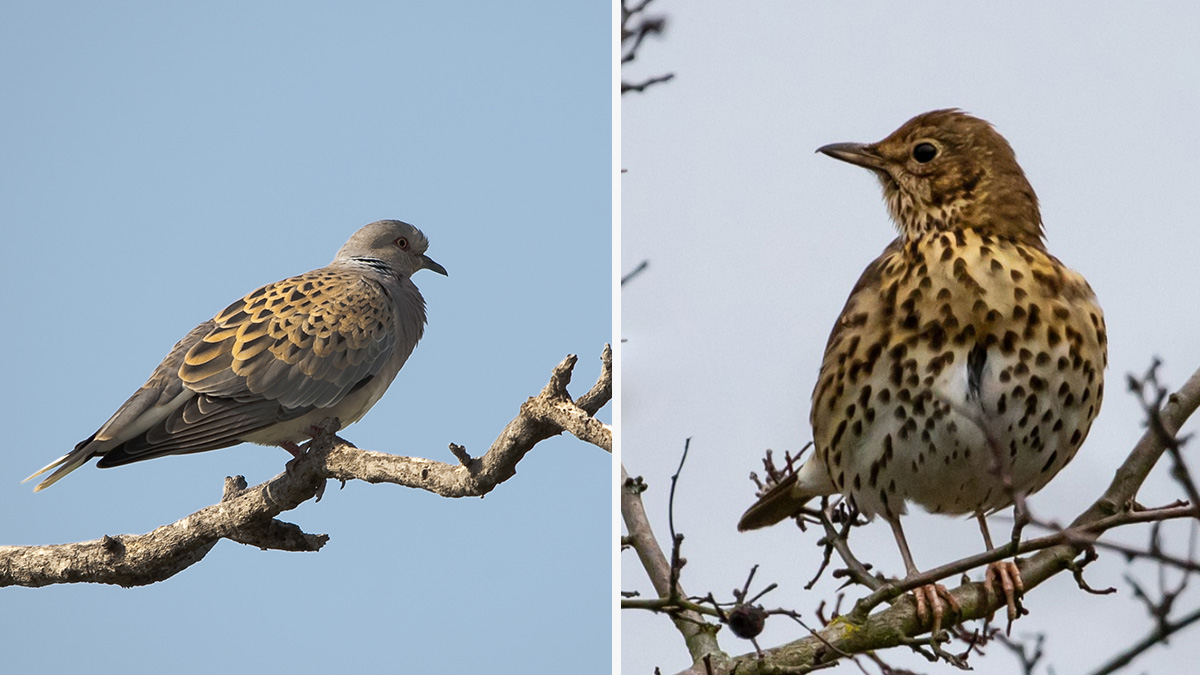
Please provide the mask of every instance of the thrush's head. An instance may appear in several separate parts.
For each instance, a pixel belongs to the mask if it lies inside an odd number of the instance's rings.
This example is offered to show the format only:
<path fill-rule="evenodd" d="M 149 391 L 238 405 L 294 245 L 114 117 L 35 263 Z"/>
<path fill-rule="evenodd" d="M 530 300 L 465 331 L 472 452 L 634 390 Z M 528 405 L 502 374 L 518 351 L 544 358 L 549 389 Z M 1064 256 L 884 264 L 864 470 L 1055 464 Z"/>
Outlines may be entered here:
<path fill-rule="evenodd" d="M 873 144 L 839 143 L 823 146 L 818 151 L 844 161 L 871 169 L 881 181 L 890 212 L 904 238 L 913 238 L 931 231 L 969 229 L 1041 246 L 1043 233 L 1036 195 L 1017 162 L 1011 146 L 989 123 L 955 109 L 926 112 L 908 121 L 885 139 Z"/>

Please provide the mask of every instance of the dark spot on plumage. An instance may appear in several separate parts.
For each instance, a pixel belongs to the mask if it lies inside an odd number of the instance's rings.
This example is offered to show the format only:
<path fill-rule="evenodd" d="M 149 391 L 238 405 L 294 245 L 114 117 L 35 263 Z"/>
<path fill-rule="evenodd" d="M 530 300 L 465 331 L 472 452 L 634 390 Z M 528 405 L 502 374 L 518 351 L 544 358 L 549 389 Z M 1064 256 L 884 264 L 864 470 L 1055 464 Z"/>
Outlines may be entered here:
<path fill-rule="evenodd" d="M 987 350 L 981 345 L 977 343 L 968 354 L 967 365 L 968 397 L 973 399 L 978 400 L 981 394 L 981 387 L 983 376 L 983 371 L 987 361 Z"/>
<path fill-rule="evenodd" d="M 1081 403 L 1085 403 L 1089 400 L 1091 396 L 1091 392 L 1090 388 L 1085 388 L 1081 395 L 1080 400 Z"/>
<path fill-rule="evenodd" d="M 852 336 L 849 342 L 845 352 L 844 356 L 848 357 L 854 355 L 860 343 L 860 336 L 856 334 Z"/>
<path fill-rule="evenodd" d="M 891 399 L 892 394 L 890 388 L 884 387 L 879 391 L 878 396 L 880 403 L 885 404 L 889 403 Z"/>
<path fill-rule="evenodd" d="M 1025 318 L 1027 312 L 1023 305 L 1015 305 L 1013 309 L 1012 316 L 1012 320 L 1019 320 Z"/>
<path fill-rule="evenodd" d="M 866 359 L 868 364 L 873 364 L 881 354 L 884 347 L 881 342 L 875 342 L 866 350 Z"/>
<path fill-rule="evenodd" d="M 1056 297 L 1062 292 L 1062 285 L 1060 277 L 1056 274 L 1045 273 L 1038 269 L 1033 269 L 1032 274 L 1034 281 L 1040 284 L 1045 289 L 1045 294 L 1051 297 Z"/>
<path fill-rule="evenodd" d="M 1057 450 L 1056 450 L 1050 454 L 1046 462 L 1043 466 L 1041 470 L 1042 473 L 1047 473 L 1054 464 L 1057 458 Z"/>
<path fill-rule="evenodd" d="M 925 403 L 923 398 L 917 398 L 913 403 L 913 416 L 925 416 L 926 414 Z"/>
<path fill-rule="evenodd" d="M 1001 315 L 999 311 L 995 309 L 989 309 L 985 316 L 985 321 L 989 323 L 993 323 L 999 321 L 1001 317 Z"/>
<path fill-rule="evenodd" d="M 1050 348 L 1056 347 L 1062 340 L 1060 335 L 1056 329 L 1050 326 L 1047 330 L 1047 343 Z"/>
<path fill-rule="evenodd" d="M 897 282 L 893 282 L 886 287 L 882 298 L 885 309 L 889 307 L 894 307 L 898 293 L 899 287 L 898 289 L 899 284 Z"/>
<path fill-rule="evenodd" d="M 874 420 L 876 415 L 874 407 L 867 407 L 864 411 L 864 416 L 867 423 L 872 423 Z"/>
<path fill-rule="evenodd" d="M 903 420 L 907 418 L 907 411 L 904 405 L 898 405 L 894 410 L 894 416 L 898 419 Z"/>
<path fill-rule="evenodd" d="M 1039 402 L 1038 396 L 1032 393 L 1026 398 L 1025 405 L 1025 415 L 1033 415 L 1036 413 L 1036 409 Z"/>
<path fill-rule="evenodd" d="M 1057 419 L 1054 423 L 1052 427 L 1052 432 L 1060 432 L 1063 427 L 1063 422 L 1061 419 Z"/>
<path fill-rule="evenodd" d="M 1023 399 L 1027 393 L 1023 385 L 1017 384 L 1013 389 L 1011 393 L 1014 399 Z"/>
<path fill-rule="evenodd" d="M 1014 331 L 1006 331 L 1004 336 L 1000 344 L 1000 348 L 1003 354 L 1010 355 L 1016 350 L 1016 343 L 1019 337 Z"/>
<path fill-rule="evenodd" d="M 928 347 L 932 350 L 940 350 L 944 345 L 946 341 L 946 331 L 941 324 L 932 321 L 925 326 L 924 333 L 929 343 Z M 958 322 L 955 321 L 955 327 Z"/>
<path fill-rule="evenodd" d="M 1032 375 L 1029 380 L 1031 389 L 1036 392 L 1043 391 L 1047 388 L 1047 381 L 1038 375 Z"/>
<path fill-rule="evenodd" d="M 840 443 L 841 438 L 845 431 L 848 423 L 843 419 L 836 428 L 830 443 L 830 447 L 837 447 Z"/>
<path fill-rule="evenodd" d="M 1013 374 L 1019 377 L 1029 374 L 1030 370 L 1029 366 L 1024 362 L 1018 362 L 1013 368 Z"/>

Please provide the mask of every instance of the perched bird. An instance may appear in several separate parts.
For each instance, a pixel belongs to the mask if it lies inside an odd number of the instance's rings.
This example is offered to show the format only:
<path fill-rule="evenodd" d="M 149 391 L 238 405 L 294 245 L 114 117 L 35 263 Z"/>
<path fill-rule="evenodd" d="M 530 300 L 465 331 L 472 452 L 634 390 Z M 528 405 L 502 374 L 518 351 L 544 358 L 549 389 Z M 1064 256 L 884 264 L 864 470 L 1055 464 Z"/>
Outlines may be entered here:
<path fill-rule="evenodd" d="M 420 230 L 402 221 L 382 220 L 364 226 L 351 237 L 327 267 L 261 287 L 233 303 L 180 340 L 146 381 L 99 430 L 25 481 L 53 470 L 34 490 L 42 490 L 98 455 L 98 467 L 107 468 L 162 456 L 213 450 L 245 442 L 281 446 L 298 455 L 297 443 L 311 437 L 311 427 L 326 417 L 337 417 L 343 426 L 357 421 L 380 399 L 421 338 L 426 320 L 425 302 L 410 276 L 424 268 L 446 276 L 446 269 L 425 255 L 429 242 Z"/>
<path fill-rule="evenodd" d="M 842 493 L 867 517 L 880 515 L 890 524 L 910 577 L 918 573 L 899 521 L 910 501 L 934 513 L 975 515 L 989 550 L 993 548 L 985 517 L 1044 487 L 1076 454 L 1100 408 L 1107 355 L 1104 316 L 1087 281 L 1047 252 L 1037 199 L 1009 144 L 988 123 L 957 110 L 936 110 L 911 119 L 884 140 L 873 144 L 836 143 L 817 151 L 873 171 L 882 184 L 885 200 L 900 235 L 863 271 L 831 333 L 813 395 L 811 414 L 815 451 L 797 470 L 766 491 L 741 519 L 738 530 L 758 529 L 797 514 L 807 500 Z M 985 578 L 1006 597 L 1011 622 L 1023 586 L 1015 563 L 990 564 Z M 924 623 L 932 609 L 935 633 L 946 608 L 958 611 L 953 597 L 937 584 L 915 590 L 918 613 Z"/>

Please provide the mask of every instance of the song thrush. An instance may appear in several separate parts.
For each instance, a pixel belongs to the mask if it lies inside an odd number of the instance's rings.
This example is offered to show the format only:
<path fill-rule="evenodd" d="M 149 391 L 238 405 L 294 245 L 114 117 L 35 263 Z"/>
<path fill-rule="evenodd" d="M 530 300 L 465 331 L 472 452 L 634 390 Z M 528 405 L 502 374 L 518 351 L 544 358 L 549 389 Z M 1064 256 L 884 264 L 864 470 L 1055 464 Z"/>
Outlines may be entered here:
<path fill-rule="evenodd" d="M 739 521 L 739 531 L 760 528 L 792 516 L 812 497 L 842 493 L 866 516 L 880 515 L 890 523 L 909 577 L 918 573 L 899 523 L 909 501 L 936 513 L 975 515 L 989 550 L 993 547 L 984 517 L 1045 486 L 1075 455 L 1100 407 L 1106 358 L 1106 335 L 1102 312 L 1088 283 L 1046 251 L 1037 199 L 1009 144 L 986 122 L 957 110 L 938 110 L 916 116 L 878 144 L 827 144 L 818 152 L 872 170 L 882 183 L 886 203 L 900 234 L 861 275 L 831 333 L 813 395 L 811 414 L 815 451 L 800 468 L 763 494 Z M 1023 586 L 1014 562 L 990 564 L 985 579 L 1004 594 L 1012 621 Z M 914 591 L 923 624 L 932 610 L 935 635 L 947 608 L 957 612 L 957 603 L 939 584 Z"/>

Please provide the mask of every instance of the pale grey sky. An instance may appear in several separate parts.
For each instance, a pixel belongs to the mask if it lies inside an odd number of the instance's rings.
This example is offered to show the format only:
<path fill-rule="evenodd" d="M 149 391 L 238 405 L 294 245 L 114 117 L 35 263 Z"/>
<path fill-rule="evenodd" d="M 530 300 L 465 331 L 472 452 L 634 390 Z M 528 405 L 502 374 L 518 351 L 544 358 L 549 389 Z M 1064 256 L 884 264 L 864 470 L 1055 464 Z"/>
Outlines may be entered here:
<path fill-rule="evenodd" d="M 858 274 L 895 235 L 871 174 L 812 152 L 826 142 L 879 140 L 918 112 L 957 106 L 991 121 L 1012 144 L 1041 201 L 1049 250 L 1089 279 L 1106 311 L 1110 340 L 1109 385 L 1103 411 L 1075 462 L 1030 502 L 1036 516 L 1068 520 L 1095 498 L 1141 431 L 1139 405 L 1124 392 L 1123 377 L 1162 357 L 1164 382 L 1179 385 L 1200 363 L 1200 316 L 1195 269 L 1200 237 L 1194 198 L 1200 173 L 1200 9 L 1189 3 L 865 3 L 660 1 L 651 6 L 670 20 L 665 40 L 648 42 L 629 77 L 675 72 L 676 80 L 622 101 L 622 268 L 648 258 L 651 267 L 623 291 L 623 462 L 652 486 L 645 499 L 660 538 L 666 537 L 666 493 L 686 437 L 694 439 L 676 500 L 676 527 L 686 535 L 684 583 L 689 592 L 728 595 L 758 562 L 757 584 L 781 583 L 763 602 L 798 609 L 810 620 L 819 599 L 834 597 L 829 582 L 808 593 L 802 589 L 819 561 L 815 532 L 803 537 L 785 526 L 739 535 L 734 523 L 754 496 L 748 473 L 759 468 L 764 449 L 796 450 L 809 439 L 808 401 L 828 332 Z M 1049 631 L 1047 662 L 1059 672 L 1084 672 L 1149 630 L 1150 621 L 1124 588 L 1118 596 L 1087 596 L 1065 575 L 1031 592 L 1014 636 Z M 665 618 L 626 611 L 623 621 L 623 673 L 675 672 L 689 663 L 681 640 Z M 921 514 L 905 520 L 918 566 L 927 567 L 982 550 L 974 522 Z M 1177 672 L 1200 657 L 1200 627 L 1137 661 L 1131 672 Z M 882 522 L 857 533 L 857 550 L 891 574 L 903 571 L 891 534 Z M 1093 586 L 1122 586 L 1126 565 L 1109 553 L 1087 575 Z M 1161 470 L 1142 493 L 1149 503 L 1168 502 L 1179 495 Z M 1013 672 L 1015 661 L 998 646 L 975 664 L 978 672 Z M 800 637 L 799 627 L 776 618 L 760 641 L 769 647 Z M 627 552 L 621 587 L 649 592 L 644 574 Z M 926 672 L 949 672 L 951 668 L 896 654 L 896 661 Z M 752 646 L 723 632 L 722 645 L 733 654 Z M 1126 541 L 1144 543 L 1143 533 L 1126 534 Z M 1151 568 L 1135 572 L 1153 586 Z"/>

